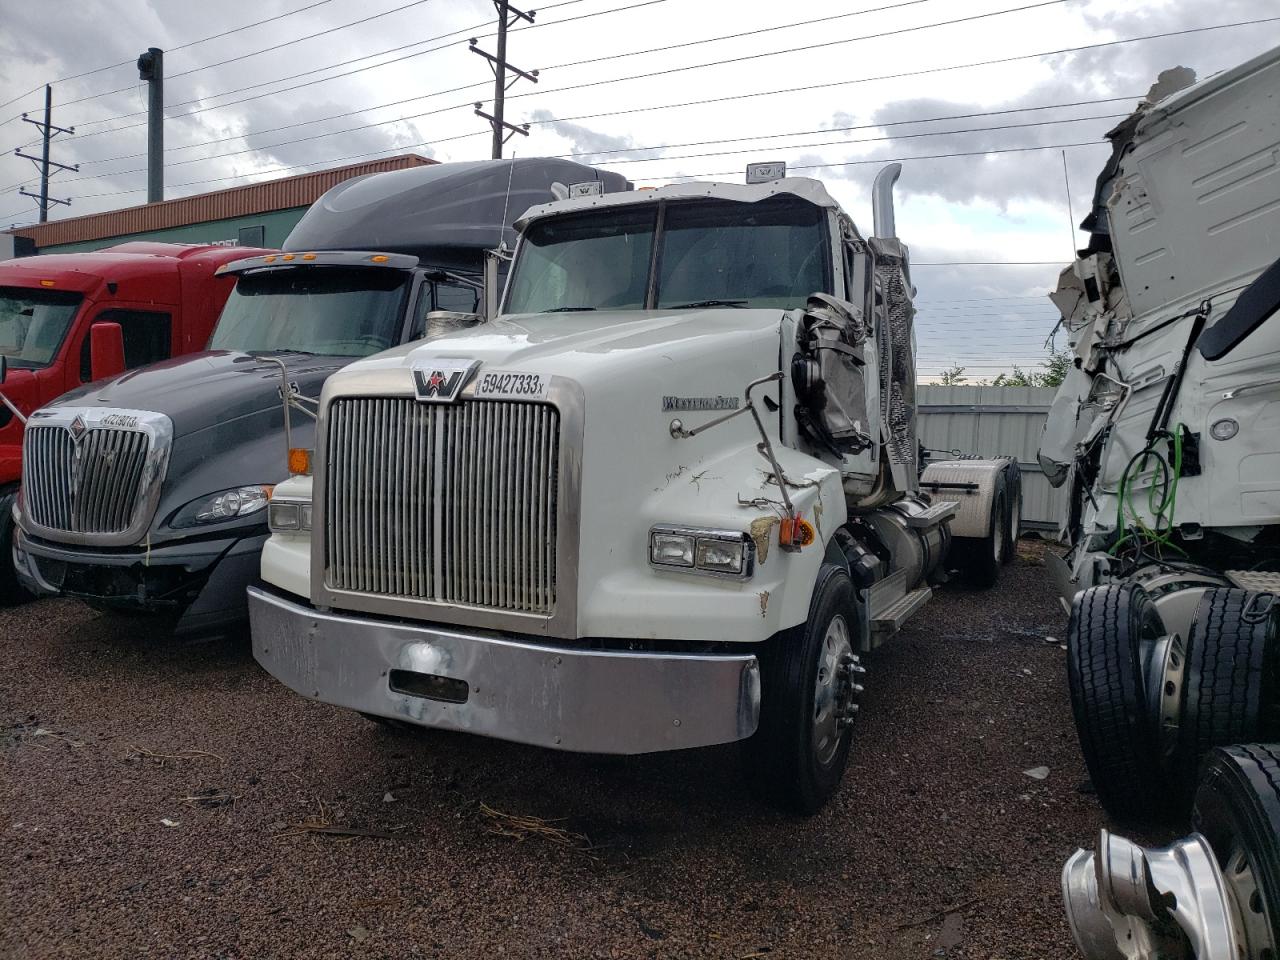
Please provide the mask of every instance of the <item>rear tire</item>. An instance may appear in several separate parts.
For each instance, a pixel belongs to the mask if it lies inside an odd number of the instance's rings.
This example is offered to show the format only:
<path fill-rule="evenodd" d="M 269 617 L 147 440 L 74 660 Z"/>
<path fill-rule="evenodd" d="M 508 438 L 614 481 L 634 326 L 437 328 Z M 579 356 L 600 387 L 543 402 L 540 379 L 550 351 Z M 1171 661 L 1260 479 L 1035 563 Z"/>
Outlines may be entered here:
<path fill-rule="evenodd" d="M 860 687 L 855 687 L 861 666 L 855 658 L 856 628 L 852 613 L 852 585 L 848 574 L 839 566 L 825 563 L 820 570 L 806 622 L 774 636 L 761 655 L 762 694 L 759 728 L 746 745 L 747 770 L 757 791 L 772 803 L 796 814 L 811 815 L 820 810 L 837 790 L 847 764 L 852 737 L 851 723 L 843 723 L 840 714 L 852 706 Z"/>
<path fill-rule="evenodd" d="M 964 568 L 962 573 L 971 587 L 986 589 L 996 586 L 1001 568 L 1005 562 L 1007 536 L 1006 525 L 1008 514 L 1008 493 L 1003 473 L 996 477 L 992 498 L 992 504 L 986 536 L 979 538 L 967 538 L 962 540 Z"/>
<path fill-rule="evenodd" d="M 1280 744 L 1247 744 L 1215 749 L 1208 759 L 1195 798 L 1193 825 L 1208 841 L 1223 872 L 1229 898 L 1234 906 L 1243 959 L 1252 960 L 1274 960 L 1280 947 Z"/>
<path fill-rule="evenodd" d="M 1277 617 L 1274 613 L 1258 623 L 1250 623 L 1244 615 L 1255 595 L 1242 589 L 1218 588 L 1206 590 L 1198 604 L 1186 644 L 1187 671 L 1173 772 L 1188 800 L 1195 792 L 1201 759 L 1215 746 L 1253 742 L 1271 736 L 1267 705 L 1274 697 L 1271 672 L 1276 651 Z"/>
<path fill-rule="evenodd" d="M 1138 584 L 1127 582 L 1089 588 L 1076 595 L 1067 630 L 1068 681 L 1077 734 L 1091 779 L 1103 808 L 1116 821 L 1131 822 L 1165 814 L 1166 782 L 1159 760 L 1160 754 L 1147 703 L 1140 644 L 1154 641 L 1163 634 L 1163 626 L 1152 600 Z"/>
<path fill-rule="evenodd" d="M 15 525 L 12 514 L 16 493 L 11 492 L 0 497 L 0 608 L 13 606 L 33 600 L 35 596 L 25 589 L 18 580 L 13 559 L 13 546 Z"/>
<path fill-rule="evenodd" d="M 1018 541 L 1021 533 L 1021 515 L 1023 502 L 1021 470 L 1017 462 L 1011 459 L 1005 467 L 1006 503 L 1004 552 L 1002 560 L 1003 564 L 1011 564 L 1016 557 Z"/>

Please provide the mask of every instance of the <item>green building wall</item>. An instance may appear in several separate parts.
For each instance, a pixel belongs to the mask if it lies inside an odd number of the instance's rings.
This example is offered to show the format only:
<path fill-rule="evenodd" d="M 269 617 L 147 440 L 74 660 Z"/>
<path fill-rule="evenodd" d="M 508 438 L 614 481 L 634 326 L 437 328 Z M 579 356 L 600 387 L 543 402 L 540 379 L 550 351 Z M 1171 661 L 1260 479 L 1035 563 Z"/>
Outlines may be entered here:
<path fill-rule="evenodd" d="M 179 243 L 214 243 L 228 245 L 251 245 L 257 241 L 255 228 L 261 226 L 263 230 L 262 246 L 278 249 L 309 207 L 302 206 L 243 217 L 203 222 L 160 230 L 123 235 L 82 242 L 51 245 L 38 249 L 40 254 L 92 251 L 126 242 L 143 240 Z M 255 236 L 253 241 L 242 238 L 241 230 L 251 231 Z"/>

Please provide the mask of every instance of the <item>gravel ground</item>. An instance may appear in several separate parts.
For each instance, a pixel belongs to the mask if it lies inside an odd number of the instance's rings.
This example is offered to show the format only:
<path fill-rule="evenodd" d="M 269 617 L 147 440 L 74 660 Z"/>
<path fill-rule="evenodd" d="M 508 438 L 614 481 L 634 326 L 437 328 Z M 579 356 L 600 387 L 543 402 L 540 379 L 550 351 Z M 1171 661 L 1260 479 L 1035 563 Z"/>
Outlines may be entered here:
<path fill-rule="evenodd" d="M 401 734 L 294 695 L 255 666 L 245 638 L 182 646 L 65 600 L 0 612 L 0 957 L 330 957 L 1073 957 L 1057 884 L 1062 862 L 1077 845 L 1091 845 L 1102 817 L 1092 796 L 1079 790 L 1085 775 L 1071 723 L 1063 650 L 1044 636 L 1062 637 L 1066 620 L 1051 596 L 1038 545 L 1026 542 L 995 593 L 946 592 L 872 659 L 856 743 L 843 790 L 822 815 L 797 821 L 763 808 L 742 790 L 733 747 L 633 759 L 576 757 L 444 733 Z M 305 824 L 368 831 L 363 835 L 302 831 Z M 1044 781 L 1022 771 L 1048 766 Z"/>

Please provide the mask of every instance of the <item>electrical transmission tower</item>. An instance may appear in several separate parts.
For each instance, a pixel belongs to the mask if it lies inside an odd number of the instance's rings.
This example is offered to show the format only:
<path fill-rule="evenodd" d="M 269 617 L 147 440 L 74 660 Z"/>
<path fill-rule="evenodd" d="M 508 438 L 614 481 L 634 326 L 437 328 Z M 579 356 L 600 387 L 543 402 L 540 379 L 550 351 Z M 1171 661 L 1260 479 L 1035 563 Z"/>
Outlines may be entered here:
<path fill-rule="evenodd" d="M 528 135 L 528 124 L 514 125 L 504 121 L 504 108 L 505 94 L 515 82 L 522 78 L 537 83 L 538 70 L 526 72 L 509 63 L 506 59 L 508 27 L 521 19 L 533 24 L 537 11 L 531 10 L 526 13 L 510 5 L 507 0 L 493 0 L 498 16 L 498 35 L 496 56 L 478 48 L 476 39 L 470 39 L 470 51 L 487 59 L 494 73 L 495 81 L 493 115 L 483 112 L 481 102 L 475 103 L 475 114 L 487 120 L 493 130 L 492 149 L 492 159 L 501 159 L 503 146 L 514 134 Z M 509 81 L 506 75 L 509 70 L 513 75 Z"/>
<path fill-rule="evenodd" d="M 20 116 L 23 121 L 31 124 L 41 132 L 42 140 L 42 149 L 40 158 L 22 152 L 21 147 L 14 150 L 16 156 L 31 160 L 40 172 L 40 190 L 39 194 L 28 191 L 23 187 L 19 187 L 18 194 L 37 200 L 39 208 L 39 223 L 47 222 L 50 203 L 70 206 L 71 200 L 49 197 L 49 183 L 51 168 L 56 168 L 54 172 L 68 170 L 75 172 L 79 170 L 79 165 L 67 165 L 50 160 L 50 140 L 59 133 L 74 134 L 74 127 L 66 128 L 54 126 L 51 120 L 51 87 L 46 84 L 43 121 L 32 120 L 26 112 Z"/>

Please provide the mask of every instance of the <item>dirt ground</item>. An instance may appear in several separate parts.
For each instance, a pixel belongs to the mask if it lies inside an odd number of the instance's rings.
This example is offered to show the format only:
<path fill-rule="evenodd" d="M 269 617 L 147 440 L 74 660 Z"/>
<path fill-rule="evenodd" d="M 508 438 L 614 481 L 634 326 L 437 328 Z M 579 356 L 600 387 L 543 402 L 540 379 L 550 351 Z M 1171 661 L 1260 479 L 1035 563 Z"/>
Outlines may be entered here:
<path fill-rule="evenodd" d="M 1040 545 L 1025 542 L 997 592 L 946 591 L 893 642 L 872 656 L 850 769 L 840 795 L 820 816 L 800 821 L 765 809 L 744 791 L 732 746 L 628 760 L 564 755 L 453 734 L 391 732 L 350 713 L 299 698 L 256 666 L 244 637 L 183 646 L 65 600 L 0 612 L 0 957 L 367 957 L 1064 958 L 1076 956 L 1059 901 L 1059 870 L 1076 845 L 1091 845 L 1103 818 L 1087 787 L 1068 705 L 1062 637 L 1066 621 L 1044 576 Z M 1042 781 L 1023 772 L 1047 766 Z"/>

